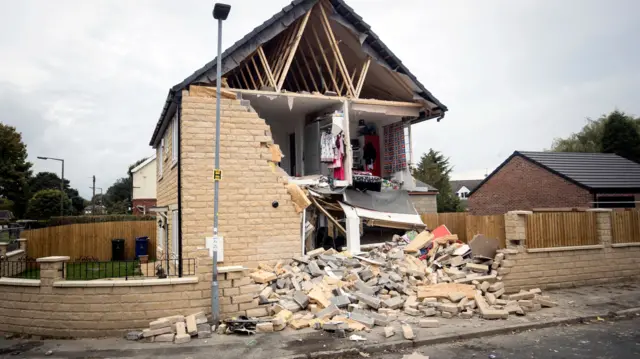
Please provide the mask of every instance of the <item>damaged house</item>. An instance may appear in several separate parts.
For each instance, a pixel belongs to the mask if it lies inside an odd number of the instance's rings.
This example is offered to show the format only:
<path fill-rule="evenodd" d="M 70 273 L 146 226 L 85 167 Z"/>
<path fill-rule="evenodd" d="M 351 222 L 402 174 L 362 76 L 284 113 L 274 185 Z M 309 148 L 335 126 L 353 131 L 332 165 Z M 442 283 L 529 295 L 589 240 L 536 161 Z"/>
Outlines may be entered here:
<path fill-rule="evenodd" d="M 219 206 L 219 260 L 226 266 L 237 265 L 255 267 L 259 262 L 292 257 L 324 243 L 318 236 L 321 232 L 335 243 L 338 236 L 351 251 L 359 251 L 360 238 L 392 235 L 393 231 L 425 227 L 407 194 L 418 190 L 409 170 L 412 144 L 411 126 L 424 121 L 442 119 L 448 109 L 421 84 L 360 17 L 342 0 L 296 0 L 222 53 L 222 80 L 220 163 L 221 172 Z M 174 258 L 208 258 L 213 230 L 214 166 L 216 59 L 170 89 L 150 143 L 157 151 L 157 207 L 162 214 L 163 253 Z M 201 260 L 198 273 L 211 273 L 209 260 Z"/>

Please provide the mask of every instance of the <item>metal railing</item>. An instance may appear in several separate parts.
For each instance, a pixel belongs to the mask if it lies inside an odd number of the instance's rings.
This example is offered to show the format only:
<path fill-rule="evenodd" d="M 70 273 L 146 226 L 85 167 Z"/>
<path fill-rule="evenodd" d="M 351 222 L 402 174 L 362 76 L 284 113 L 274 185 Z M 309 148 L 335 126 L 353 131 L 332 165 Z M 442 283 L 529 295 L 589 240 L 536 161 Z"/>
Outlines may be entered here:
<path fill-rule="evenodd" d="M 21 226 L 14 224 L 8 224 L 10 225 L 6 225 L 0 226 L 0 242 L 10 242 L 8 241 L 19 239 L 22 231 L 24 228 Z"/>
<path fill-rule="evenodd" d="M 132 279 L 177 277 L 180 259 L 159 259 L 144 263 L 138 260 L 110 261 L 95 261 L 91 260 L 77 261 L 64 263 L 63 268 L 64 278 L 67 280 L 89 280 L 113 278 L 118 278 L 127 280 Z M 193 258 L 183 258 L 183 276 L 195 275 L 196 271 L 196 260 Z"/>
<path fill-rule="evenodd" d="M 14 260 L 10 260 L 4 259 L 0 260 L 0 277 L 20 278 L 27 279 L 40 279 L 40 264 L 34 260 L 29 258 Z"/>

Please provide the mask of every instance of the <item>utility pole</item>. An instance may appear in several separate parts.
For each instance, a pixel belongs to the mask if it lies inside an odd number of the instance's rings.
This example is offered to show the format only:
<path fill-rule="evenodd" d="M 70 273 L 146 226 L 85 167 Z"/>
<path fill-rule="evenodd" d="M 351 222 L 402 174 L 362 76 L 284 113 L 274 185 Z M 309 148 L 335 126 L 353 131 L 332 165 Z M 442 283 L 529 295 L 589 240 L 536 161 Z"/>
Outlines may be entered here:
<path fill-rule="evenodd" d="M 95 215 L 95 185 L 96 179 L 94 174 L 92 177 L 92 210 L 91 214 L 94 215 Z"/>

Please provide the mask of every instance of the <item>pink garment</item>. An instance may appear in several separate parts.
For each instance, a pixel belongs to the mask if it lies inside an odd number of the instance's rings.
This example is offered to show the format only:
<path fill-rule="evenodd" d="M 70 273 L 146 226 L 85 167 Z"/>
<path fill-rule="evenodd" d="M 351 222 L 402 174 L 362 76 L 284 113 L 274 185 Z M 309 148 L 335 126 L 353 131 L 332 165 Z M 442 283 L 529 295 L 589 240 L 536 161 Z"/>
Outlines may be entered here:
<path fill-rule="evenodd" d="M 331 167 L 334 169 L 334 179 L 339 180 L 345 180 L 344 162 L 345 148 L 344 149 L 343 135 L 338 135 L 337 137 L 334 161 Z"/>

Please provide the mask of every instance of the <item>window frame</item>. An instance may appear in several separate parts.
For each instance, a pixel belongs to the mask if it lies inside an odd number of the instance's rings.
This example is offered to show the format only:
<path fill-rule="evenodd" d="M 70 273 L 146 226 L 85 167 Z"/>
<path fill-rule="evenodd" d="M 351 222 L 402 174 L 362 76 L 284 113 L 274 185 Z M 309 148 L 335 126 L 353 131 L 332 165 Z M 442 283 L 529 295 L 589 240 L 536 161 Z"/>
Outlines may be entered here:
<path fill-rule="evenodd" d="M 158 178 L 161 179 L 163 175 L 163 160 L 164 146 L 165 146 L 164 142 L 164 138 L 162 138 L 161 141 L 160 145 L 158 148 L 159 153 L 157 155 L 157 160 Z"/>
<path fill-rule="evenodd" d="M 172 122 L 172 165 L 175 165 L 178 161 L 178 145 L 179 141 L 178 136 L 178 116 L 174 115 Z"/>
<path fill-rule="evenodd" d="M 178 248 L 178 242 L 179 230 L 178 232 L 179 224 L 179 219 L 178 210 L 173 210 L 172 212 L 171 231 L 171 247 L 172 253 L 177 259 L 179 253 Z"/>

